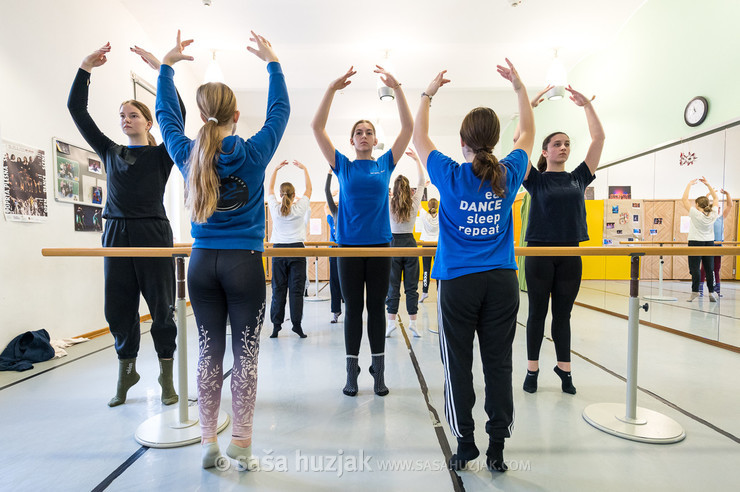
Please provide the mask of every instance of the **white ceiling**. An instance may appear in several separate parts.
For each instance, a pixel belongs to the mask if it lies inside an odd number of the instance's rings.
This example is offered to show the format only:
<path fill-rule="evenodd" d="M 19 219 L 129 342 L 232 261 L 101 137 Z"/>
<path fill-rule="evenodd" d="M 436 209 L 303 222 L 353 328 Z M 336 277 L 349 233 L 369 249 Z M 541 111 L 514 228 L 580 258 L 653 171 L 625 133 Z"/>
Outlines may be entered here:
<path fill-rule="evenodd" d="M 212 7 L 203 6 L 202 0 L 120 0 L 157 44 L 149 49 L 160 56 L 173 45 L 177 28 L 181 29 L 184 37 L 196 39 L 189 51 L 196 59 L 188 68 L 201 79 L 215 49 L 227 83 L 238 93 L 242 115 L 257 120 L 264 117 L 264 102 L 250 112 L 250 101 L 263 101 L 267 81 L 262 63 L 246 51 L 251 28 L 270 40 L 281 61 L 287 80 L 292 102 L 291 124 L 307 125 L 328 83 L 353 65 L 358 71 L 351 84 L 335 101 L 329 124 L 346 133 L 346 124 L 361 118 L 388 120 L 391 132 L 396 118 L 395 104 L 377 101 L 374 65 L 383 61 L 387 49 L 397 78 L 402 82 L 415 114 L 418 94 L 438 71 L 446 68 L 452 83 L 435 99 L 432 124 L 437 131 L 456 131 L 462 116 L 475 105 L 493 106 L 505 126 L 517 108 L 509 83 L 496 74 L 496 65 L 509 56 L 532 94 L 543 87 L 555 47 L 568 71 L 585 57 L 608 45 L 645 0 L 524 0 L 521 5 L 512 8 L 510 0 L 378 0 L 371 2 L 324 0 L 212 0 Z"/>

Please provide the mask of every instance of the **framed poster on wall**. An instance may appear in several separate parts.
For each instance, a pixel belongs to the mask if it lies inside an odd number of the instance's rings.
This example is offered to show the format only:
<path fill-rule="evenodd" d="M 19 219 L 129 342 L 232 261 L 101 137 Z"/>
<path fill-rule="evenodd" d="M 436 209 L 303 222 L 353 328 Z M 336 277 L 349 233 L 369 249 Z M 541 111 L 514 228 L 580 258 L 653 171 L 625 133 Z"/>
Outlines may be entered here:
<path fill-rule="evenodd" d="M 94 152 L 71 144 L 57 138 L 52 138 L 52 145 L 54 156 L 54 195 L 57 202 L 80 203 L 96 207 L 102 207 L 107 197 L 106 176 L 104 167 L 99 157 Z"/>

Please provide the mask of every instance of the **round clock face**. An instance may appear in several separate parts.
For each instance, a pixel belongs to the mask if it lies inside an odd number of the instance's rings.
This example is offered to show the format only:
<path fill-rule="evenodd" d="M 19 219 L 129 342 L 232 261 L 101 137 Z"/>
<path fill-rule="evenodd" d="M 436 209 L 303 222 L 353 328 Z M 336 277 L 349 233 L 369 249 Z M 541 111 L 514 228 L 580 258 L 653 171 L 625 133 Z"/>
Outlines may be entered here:
<path fill-rule="evenodd" d="M 687 105 L 684 112 L 684 117 L 686 124 L 693 127 L 701 124 L 706 118 L 708 111 L 708 101 L 703 97 L 699 96 L 691 100 Z"/>

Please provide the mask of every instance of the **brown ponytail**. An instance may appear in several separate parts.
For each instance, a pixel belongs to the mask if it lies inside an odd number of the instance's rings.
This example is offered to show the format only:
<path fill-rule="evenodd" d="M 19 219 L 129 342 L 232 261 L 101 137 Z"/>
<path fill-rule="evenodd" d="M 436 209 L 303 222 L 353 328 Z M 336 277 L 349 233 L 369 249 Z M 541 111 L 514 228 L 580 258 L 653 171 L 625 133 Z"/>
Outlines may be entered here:
<path fill-rule="evenodd" d="M 217 159 L 217 154 L 221 152 L 221 134 L 219 127 L 230 123 L 236 111 L 236 99 L 230 88 L 223 83 L 207 83 L 199 87 L 196 94 L 196 101 L 202 116 L 206 118 L 214 118 L 218 122 L 208 119 L 199 131 L 190 154 L 190 161 L 188 167 L 187 192 L 186 204 L 191 210 L 191 220 L 195 223 L 204 223 L 216 211 L 219 198 L 220 182 L 216 167 Z"/>
<path fill-rule="evenodd" d="M 544 155 L 540 154 L 537 164 L 537 169 L 541 172 L 545 172 L 547 168 L 547 161 Z M 548 135 L 544 140 L 542 144 L 542 151 L 546 151 L 549 144 L 552 139 L 555 135 L 562 134 L 568 136 L 563 132 L 558 132 L 554 132 Z"/>
<path fill-rule="evenodd" d="M 121 103 L 120 107 L 129 104 L 135 107 L 141 113 L 145 120 L 153 124 L 153 120 L 151 112 L 147 106 L 143 103 L 137 100 L 131 99 L 132 100 L 127 100 Z M 147 137 L 148 145 L 153 146 L 157 146 L 156 140 L 152 134 L 147 130 Z"/>
<path fill-rule="evenodd" d="M 470 111 L 463 120 L 460 131 L 460 136 L 465 145 L 474 151 L 475 155 L 472 162 L 472 169 L 475 176 L 481 179 L 481 187 L 484 181 L 489 181 L 493 192 L 502 199 L 505 195 L 506 170 L 492 153 L 494 146 L 498 143 L 500 134 L 500 125 L 498 117 L 491 108 L 479 107 Z"/>
<path fill-rule="evenodd" d="M 428 202 L 428 213 L 432 215 L 434 215 L 438 213 L 439 203 L 439 201 L 435 198 L 431 198 Z"/>
<path fill-rule="evenodd" d="M 697 206 L 702 209 L 704 214 L 707 215 L 711 214 L 712 208 L 707 197 L 705 196 L 700 196 L 702 197 L 698 197 L 695 201 Z"/>
<path fill-rule="evenodd" d="M 409 221 L 413 205 L 413 201 L 409 181 L 404 175 L 398 175 L 394 183 L 393 194 L 390 203 L 390 208 L 393 215 L 398 223 L 403 223 Z"/>
<path fill-rule="evenodd" d="M 285 182 L 280 185 L 280 192 L 281 200 L 280 215 L 285 217 L 289 215 L 290 213 L 295 195 L 295 190 L 293 185 L 289 182 Z"/>

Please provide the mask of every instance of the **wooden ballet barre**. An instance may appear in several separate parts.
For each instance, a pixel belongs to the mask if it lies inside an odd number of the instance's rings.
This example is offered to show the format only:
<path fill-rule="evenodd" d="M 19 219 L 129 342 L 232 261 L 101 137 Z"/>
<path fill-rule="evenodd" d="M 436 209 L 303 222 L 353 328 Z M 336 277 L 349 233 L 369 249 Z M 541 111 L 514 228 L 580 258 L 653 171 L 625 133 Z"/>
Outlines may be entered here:
<path fill-rule="evenodd" d="M 672 245 L 688 245 L 687 241 L 679 242 L 681 241 L 620 241 L 619 244 L 629 244 L 652 245 L 656 244 L 661 245 L 665 244 Z M 740 242 L 736 241 L 714 241 L 715 245 L 736 245 L 740 244 Z"/>
<path fill-rule="evenodd" d="M 718 251 L 716 247 L 678 247 L 666 248 L 651 246 L 640 246 L 636 247 L 515 247 L 515 256 L 631 256 L 635 255 L 658 256 L 715 256 Z M 401 257 L 432 256 L 436 255 L 436 248 L 401 247 L 397 248 L 369 247 L 345 247 L 327 248 L 266 248 L 262 256 L 267 257 Z M 191 252 L 191 247 L 159 248 L 120 248 L 116 247 L 104 248 L 42 248 L 42 256 L 119 257 L 148 257 L 189 256 Z M 723 255 L 730 256 L 740 255 L 740 247 L 723 247 Z"/>
<path fill-rule="evenodd" d="M 323 246 L 329 246 L 334 247 L 339 245 L 335 242 L 329 241 L 308 241 L 303 244 L 308 247 Z M 417 245 L 422 246 L 434 246 L 436 247 L 438 243 L 435 241 L 416 241 Z M 175 243 L 173 247 L 192 247 L 192 243 Z M 267 247 L 272 246 L 273 243 L 264 242 L 266 248 Z"/>

